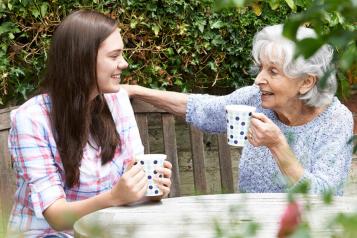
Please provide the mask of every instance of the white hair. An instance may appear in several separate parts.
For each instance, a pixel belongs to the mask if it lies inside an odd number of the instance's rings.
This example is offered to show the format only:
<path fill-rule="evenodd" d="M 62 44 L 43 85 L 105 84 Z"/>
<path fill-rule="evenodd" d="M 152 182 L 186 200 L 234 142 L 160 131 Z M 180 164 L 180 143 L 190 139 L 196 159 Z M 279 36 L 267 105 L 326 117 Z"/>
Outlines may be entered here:
<path fill-rule="evenodd" d="M 252 54 L 254 59 L 257 64 L 260 64 L 261 58 L 263 56 L 268 60 L 281 66 L 285 75 L 291 78 L 298 79 L 302 79 L 309 75 L 317 77 L 317 81 L 314 87 L 306 93 L 299 97 L 308 105 L 315 107 L 320 107 L 330 104 L 337 89 L 337 85 L 335 72 L 329 69 L 332 69 L 331 62 L 333 55 L 333 50 L 331 46 L 326 44 L 321 47 L 314 55 L 307 59 L 305 59 L 301 56 L 294 60 L 295 48 L 295 43 L 282 35 L 283 25 L 281 24 L 266 27 L 256 34 L 253 40 L 253 47 Z M 297 39 L 300 40 L 306 38 L 316 38 L 316 34 L 314 30 L 300 26 L 297 32 Z M 326 81 L 321 84 L 320 80 L 326 73 Z"/>

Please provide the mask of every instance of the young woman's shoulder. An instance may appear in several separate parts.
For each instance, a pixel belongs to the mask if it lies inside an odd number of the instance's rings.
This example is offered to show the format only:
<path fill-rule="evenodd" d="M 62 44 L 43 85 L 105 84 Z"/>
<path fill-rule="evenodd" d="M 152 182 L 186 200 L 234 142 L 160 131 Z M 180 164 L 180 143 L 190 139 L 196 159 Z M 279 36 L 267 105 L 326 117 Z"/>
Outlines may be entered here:
<path fill-rule="evenodd" d="M 129 97 L 126 91 L 124 90 L 118 90 L 120 91 L 116 93 L 112 93 L 104 94 L 104 96 L 110 110 L 111 110 L 112 114 L 116 114 L 118 113 L 123 116 L 128 114 L 132 114 L 132 109 L 133 111 Z"/>
<path fill-rule="evenodd" d="M 46 94 L 41 94 L 31 98 L 20 106 L 12 111 L 10 115 L 11 119 L 11 120 L 28 118 L 32 120 L 33 121 L 43 120 L 43 119 L 47 120 L 49 116 L 50 105 L 50 101 L 48 95 Z"/>

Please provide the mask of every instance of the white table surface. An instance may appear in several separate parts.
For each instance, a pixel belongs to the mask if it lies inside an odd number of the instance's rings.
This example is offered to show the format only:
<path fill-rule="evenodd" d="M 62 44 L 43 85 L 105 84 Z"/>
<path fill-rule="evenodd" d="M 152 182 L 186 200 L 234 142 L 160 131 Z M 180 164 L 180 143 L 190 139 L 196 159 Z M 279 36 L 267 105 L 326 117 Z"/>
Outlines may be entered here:
<path fill-rule="evenodd" d="M 215 221 L 223 229 L 228 232 L 241 232 L 253 221 L 259 223 L 260 227 L 256 237 L 276 237 L 279 226 L 280 218 L 287 204 L 287 194 L 281 193 L 266 193 L 262 194 L 251 193 L 225 194 L 179 197 L 163 199 L 160 203 L 140 204 L 131 206 L 107 208 L 84 216 L 74 224 L 75 238 L 90 237 L 104 237 L 161 238 L 168 237 L 172 238 L 193 237 L 200 237 L 204 238 L 215 237 Z M 311 204 L 311 210 L 304 212 L 305 219 L 309 221 L 313 231 L 314 237 L 325 237 L 330 231 L 325 224 L 339 212 L 357 212 L 357 197 L 335 197 L 332 205 L 324 205 L 320 196 L 310 196 L 306 198 L 300 197 L 298 200 L 303 207 L 307 204 Z"/>

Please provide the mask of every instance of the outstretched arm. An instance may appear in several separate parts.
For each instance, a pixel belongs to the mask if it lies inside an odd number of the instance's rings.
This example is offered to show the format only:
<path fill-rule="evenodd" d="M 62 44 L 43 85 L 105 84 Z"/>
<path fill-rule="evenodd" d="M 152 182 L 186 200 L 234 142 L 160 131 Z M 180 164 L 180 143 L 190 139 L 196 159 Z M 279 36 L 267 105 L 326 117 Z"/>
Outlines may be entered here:
<path fill-rule="evenodd" d="M 130 97 L 136 98 L 151 104 L 156 107 L 161 108 L 173 114 L 181 117 L 185 117 L 188 97 L 188 95 L 183 93 L 174 92 L 151 89 L 136 85 L 121 85 L 121 87 L 127 91 Z"/>

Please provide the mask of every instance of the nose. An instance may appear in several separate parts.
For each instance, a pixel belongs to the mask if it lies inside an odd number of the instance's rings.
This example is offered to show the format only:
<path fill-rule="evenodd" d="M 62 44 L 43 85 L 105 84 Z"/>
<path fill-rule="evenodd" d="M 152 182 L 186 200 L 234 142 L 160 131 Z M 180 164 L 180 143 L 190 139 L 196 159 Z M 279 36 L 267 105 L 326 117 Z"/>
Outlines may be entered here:
<path fill-rule="evenodd" d="M 118 60 L 117 68 L 120 69 L 126 69 L 128 67 L 128 63 L 127 62 L 124 58 L 125 57 L 120 57 L 119 62 Z"/>
<path fill-rule="evenodd" d="M 262 71 L 264 70 L 260 71 L 258 75 L 256 77 L 254 83 L 257 85 L 263 84 L 268 82 L 266 81 L 264 71 Z"/>

